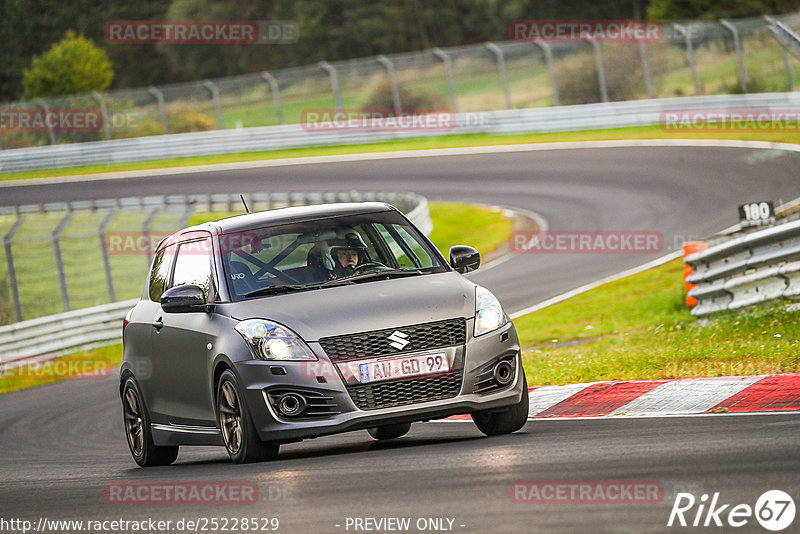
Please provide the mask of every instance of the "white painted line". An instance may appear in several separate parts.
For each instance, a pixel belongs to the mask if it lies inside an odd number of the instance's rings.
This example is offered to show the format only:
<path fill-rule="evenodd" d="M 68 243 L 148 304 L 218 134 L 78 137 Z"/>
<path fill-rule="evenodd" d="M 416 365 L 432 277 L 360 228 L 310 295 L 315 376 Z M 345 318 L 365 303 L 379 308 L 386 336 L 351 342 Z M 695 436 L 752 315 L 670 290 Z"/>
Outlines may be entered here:
<path fill-rule="evenodd" d="M 650 413 L 675 414 L 702 413 L 743 390 L 764 377 L 732 377 L 709 379 L 687 379 L 668 382 L 657 387 L 616 410 L 614 414 L 621 414 L 632 415 Z"/>
<path fill-rule="evenodd" d="M 714 413 L 674 414 L 649 413 L 639 414 L 620 414 L 600 416 L 551 417 L 543 418 L 539 418 L 529 417 L 528 421 L 537 423 L 549 421 L 566 421 L 587 420 L 602 421 L 610 419 L 643 419 L 666 418 L 686 418 L 709 417 L 726 417 L 749 416 L 774 416 L 778 415 L 795 416 L 800 416 L 800 411 L 767 411 L 763 412 L 736 412 Z M 465 422 L 472 423 L 471 418 L 465 419 L 443 419 L 431 421 L 432 422 L 461 423 Z"/>
<path fill-rule="evenodd" d="M 543 151 L 602 148 L 667 147 L 697 147 L 762 149 L 800 152 L 800 145 L 796 144 L 758 141 L 673 139 L 654 139 L 650 140 L 624 140 L 521 144 L 413 150 L 289 158 L 156 169 L 149 169 L 92 174 L 86 175 L 2 181 L 0 187 L 15 187 L 42 184 L 67 183 L 158 176 L 163 176 L 231 170 L 251 169 L 301 165 L 410 158 Z"/>
<path fill-rule="evenodd" d="M 594 383 L 585 383 L 583 384 L 575 384 L 559 386 L 544 386 L 535 389 L 529 393 L 529 417 L 532 417 L 561 402 L 592 385 Z"/>
<path fill-rule="evenodd" d="M 683 256 L 682 250 L 677 250 L 638 266 L 590 283 L 551 298 L 531 306 L 510 314 L 511 319 L 515 319 L 534 312 L 552 305 L 605 284 L 611 282 L 639 273 L 658 266 Z M 717 235 L 723 235 L 741 229 L 738 223 L 718 232 Z M 795 205 L 800 202 L 799 198 L 783 206 Z M 781 211 L 785 211 L 789 207 L 783 207 Z"/>
<path fill-rule="evenodd" d="M 641 265 L 584 285 L 547 300 L 515 312 L 509 315 L 512 319 L 516 319 L 520 317 L 552 305 L 610 282 L 615 281 L 663 264 L 677 258 L 682 257 L 682 251 L 675 251 L 666 255 Z"/>

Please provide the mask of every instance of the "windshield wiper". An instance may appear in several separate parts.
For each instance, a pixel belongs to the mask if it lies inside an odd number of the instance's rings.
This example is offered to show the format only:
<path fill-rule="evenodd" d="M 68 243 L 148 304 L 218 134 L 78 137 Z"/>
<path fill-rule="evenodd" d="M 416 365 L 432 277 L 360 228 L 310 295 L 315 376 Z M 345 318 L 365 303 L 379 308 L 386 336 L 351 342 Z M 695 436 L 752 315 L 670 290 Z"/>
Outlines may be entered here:
<path fill-rule="evenodd" d="M 291 284 L 283 285 L 269 286 L 251 291 L 243 295 L 246 298 L 257 296 L 262 296 L 300 291 L 317 289 L 329 287 L 354 284 L 348 279 L 342 279 L 338 280 L 332 280 L 319 283 L 314 283 L 306 285 Z"/>
<path fill-rule="evenodd" d="M 314 285 L 293 285 L 283 285 L 269 286 L 257 289 L 244 294 L 243 296 L 246 298 L 257 296 L 264 296 L 272 294 L 276 294 L 315 289 L 319 287 Z"/>
<path fill-rule="evenodd" d="M 424 271 L 417 269 L 390 269 L 388 270 L 383 270 L 371 271 L 351 276 L 341 279 L 343 281 L 355 282 L 364 281 L 375 279 L 379 279 L 385 277 L 389 278 L 425 274 Z"/>

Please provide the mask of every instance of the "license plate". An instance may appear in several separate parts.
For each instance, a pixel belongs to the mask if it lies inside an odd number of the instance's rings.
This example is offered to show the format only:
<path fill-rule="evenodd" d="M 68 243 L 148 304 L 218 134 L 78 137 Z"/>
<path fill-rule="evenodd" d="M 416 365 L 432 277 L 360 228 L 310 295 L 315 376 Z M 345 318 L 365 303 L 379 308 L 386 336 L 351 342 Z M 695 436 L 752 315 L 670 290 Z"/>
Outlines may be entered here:
<path fill-rule="evenodd" d="M 396 358 L 378 358 L 356 362 L 351 362 L 351 368 L 357 380 L 361 383 L 366 383 L 450 372 L 450 367 L 448 359 L 444 353 L 433 354 L 400 357 Z"/>

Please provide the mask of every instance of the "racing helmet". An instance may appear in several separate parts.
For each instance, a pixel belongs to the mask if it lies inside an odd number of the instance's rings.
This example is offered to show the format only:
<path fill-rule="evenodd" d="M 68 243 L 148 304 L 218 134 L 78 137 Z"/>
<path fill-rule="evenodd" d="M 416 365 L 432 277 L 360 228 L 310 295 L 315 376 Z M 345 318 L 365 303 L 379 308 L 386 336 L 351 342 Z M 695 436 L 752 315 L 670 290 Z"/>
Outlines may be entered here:
<path fill-rule="evenodd" d="M 359 263 L 365 259 L 364 257 L 367 247 L 359 233 L 354 228 L 343 228 L 337 230 L 337 237 L 328 239 L 322 249 L 322 261 L 325 268 L 330 271 L 342 269 L 337 257 L 338 250 L 354 250 L 358 252 L 359 256 Z"/>

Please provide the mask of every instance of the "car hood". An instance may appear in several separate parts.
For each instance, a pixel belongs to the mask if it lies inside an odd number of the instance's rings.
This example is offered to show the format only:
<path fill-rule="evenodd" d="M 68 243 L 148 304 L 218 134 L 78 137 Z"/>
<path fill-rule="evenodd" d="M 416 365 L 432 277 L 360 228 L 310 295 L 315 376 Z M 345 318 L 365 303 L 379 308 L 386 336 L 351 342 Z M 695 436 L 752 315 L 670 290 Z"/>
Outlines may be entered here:
<path fill-rule="evenodd" d="M 423 323 L 461 317 L 474 317 L 475 285 L 455 271 L 366 282 L 248 300 L 225 305 L 231 316 L 236 319 L 262 318 L 277 322 L 291 329 L 306 341 L 313 342 L 326 337 Z"/>

